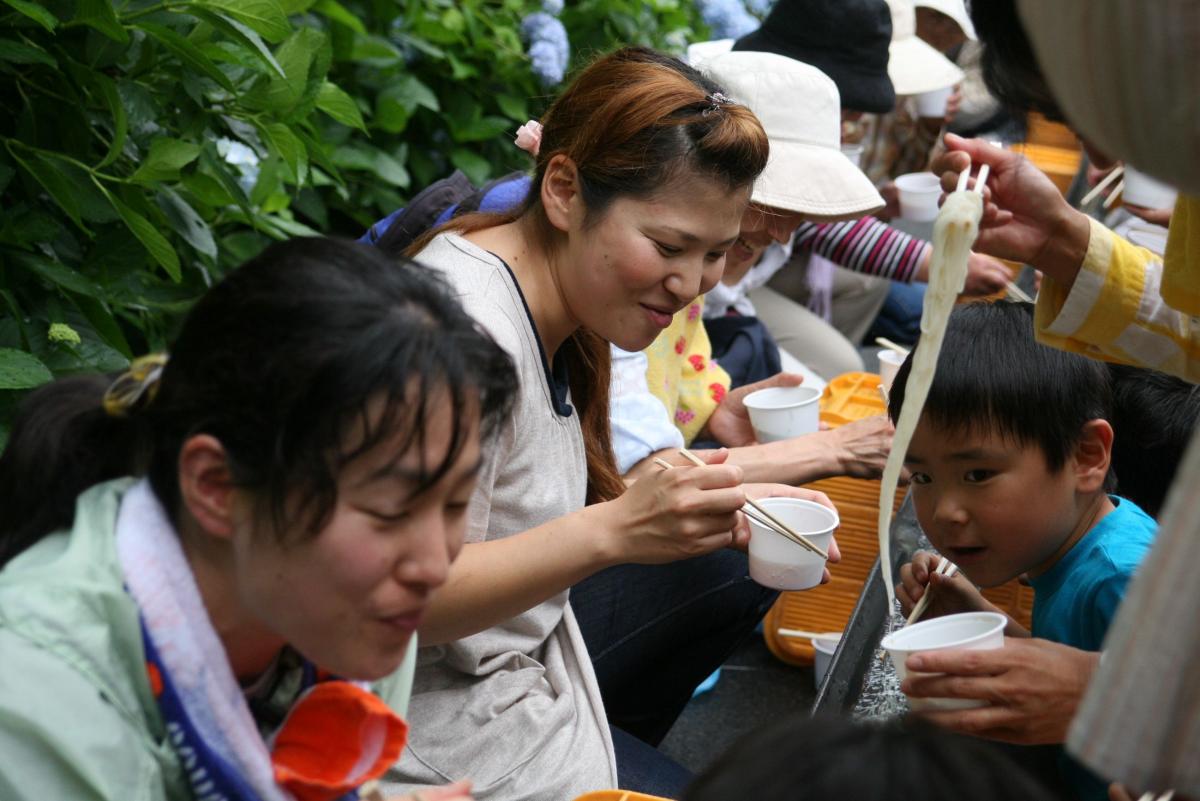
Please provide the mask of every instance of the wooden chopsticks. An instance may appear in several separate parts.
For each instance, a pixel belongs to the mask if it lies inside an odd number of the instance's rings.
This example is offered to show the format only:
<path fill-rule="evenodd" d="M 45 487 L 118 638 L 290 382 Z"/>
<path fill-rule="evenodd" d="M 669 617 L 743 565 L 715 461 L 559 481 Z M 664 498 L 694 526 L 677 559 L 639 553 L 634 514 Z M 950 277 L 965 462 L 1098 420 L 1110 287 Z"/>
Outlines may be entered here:
<path fill-rule="evenodd" d="M 803 535 L 793 530 L 752 499 L 747 498 L 746 505 L 742 508 L 742 512 L 753 520 L 818 555 L 823 559 L 828 560 L 828 553 Z M 678 452 L 696 466 L 706 466 L 708 465 L 684 447 Z M 672 468 L 671 464 L 660 458 L 656 457 L 653 462 L 661 467 Z"/>

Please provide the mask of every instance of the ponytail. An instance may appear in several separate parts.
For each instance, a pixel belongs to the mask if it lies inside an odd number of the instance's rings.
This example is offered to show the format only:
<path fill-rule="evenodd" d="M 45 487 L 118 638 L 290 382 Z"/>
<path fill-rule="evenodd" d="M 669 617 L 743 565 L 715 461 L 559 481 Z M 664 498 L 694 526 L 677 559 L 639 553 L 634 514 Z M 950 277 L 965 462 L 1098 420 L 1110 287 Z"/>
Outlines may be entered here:
<path fill-rule="evenodd" d="M 102 375 L 80 375 L 57 380 L 30 393 L 19 406 L 10 438 L 0 460 L 0 567 L 45 536 L 73 524 L 76 497 L 96 483 L 139 472 L 146 452 L 142 423 L 136 415 L 116 417 L 106 412 L 102 403 L 114 377 Z"/>

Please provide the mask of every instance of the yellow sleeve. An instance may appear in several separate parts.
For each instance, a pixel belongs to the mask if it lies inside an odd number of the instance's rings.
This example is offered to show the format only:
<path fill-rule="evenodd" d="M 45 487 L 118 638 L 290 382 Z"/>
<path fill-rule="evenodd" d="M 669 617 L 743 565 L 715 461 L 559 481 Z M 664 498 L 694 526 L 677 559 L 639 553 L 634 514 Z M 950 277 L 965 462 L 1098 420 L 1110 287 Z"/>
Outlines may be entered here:
<path fill-rule="evenodd" d="M 1200 381 L 1200 326 L 1194 318 L 1167 305 L 1160 292 L 1164 276 L 1163 262 L 1152 252 L 1129 243 L 1096 221 L 1092 221 L 1088 251 L 1073 285 L 1068 288 L 1050 278 L 1044 277 L 1034 316 L 1038 339 L 1049 346 L 1112 362 L 1139 365 L 1173 374 L 1190 381 Z"/>

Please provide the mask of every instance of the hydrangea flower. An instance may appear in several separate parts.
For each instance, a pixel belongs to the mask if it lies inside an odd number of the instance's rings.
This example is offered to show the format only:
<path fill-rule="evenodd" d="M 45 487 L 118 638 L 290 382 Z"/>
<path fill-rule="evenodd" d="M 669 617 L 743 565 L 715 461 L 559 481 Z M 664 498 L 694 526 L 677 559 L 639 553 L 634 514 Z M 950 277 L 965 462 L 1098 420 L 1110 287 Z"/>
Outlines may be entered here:
<path fill-rule="evenodd" d="M 759 20 L 749 13 L 741 0 L 698 0 L 698 5 L 703 19 L 712 31 L 714 38 L 738 38 L 755 30 L 760 26 Z"/>
<path fill-rule="evenodd" d="M 774 3 L 774 0 L 744 0 L 746 9 L 758 17 L 765 17 L 770 10 Z"/>
<path fill-rule="evenodd" d="M 536 12 L 524 18 L 521 25 L 522 36 L 528 43 L 528 53 L 534 75 L 543 87 L 548 87 L 558 84 L 563 80 L 569 60 L 569 44 L 565 28 L 558 19 L 545 12 Z"/>
<path fill-rule="evenodd" d="M 47 335 L 49 341 L 73 345 L 77 345 L 81 344 L 81 337 L 72 327 L 65 323 L 52 323 L 49 327 Z"/>
<path fill-rule="evenodd" d="M 260 159 L 252 149 L 243 143 L 223 137 L 216 141 L 218 153 L 226 163 L 235 168 L 238 175 L 237 182 L 248 195 L 256 184 L 259 172 Z"/>
<path fill-rule="evenodd" d="M 563 0 L 543 0 L 542 7 L 543 11 L 554 16 L 558 16 L 562 11 L 564 7 Z"/>

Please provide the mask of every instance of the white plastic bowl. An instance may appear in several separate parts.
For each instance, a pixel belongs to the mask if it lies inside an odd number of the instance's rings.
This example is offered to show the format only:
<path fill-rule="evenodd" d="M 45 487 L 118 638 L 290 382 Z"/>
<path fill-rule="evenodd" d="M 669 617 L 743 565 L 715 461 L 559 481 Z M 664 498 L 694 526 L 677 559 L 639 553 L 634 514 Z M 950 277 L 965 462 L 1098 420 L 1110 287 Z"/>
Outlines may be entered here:
<path fill-rule="evenodd" d="M 750 394 L 743 400 L 759 442 L 772 442 L 817 432 L 819 428 L 819 402 L 822 392 L 812 387 L 799 386 L 795 387 L 777 387 L 760 390 Z"/>
<path fill-rule="evenodd" d="M 817 586 L 821 580 L 826 561 L 817 554 L 751 519 L 751 537 L 749 545 L 749 571 L 752 579 L 763 586 L 784 590 L 802 590 Z M 805 536 L 817 546 L 827 551 L 840 521 L 836 512 L 815 502 L 796 498 L 766 498 L 756 502 L 796 532 Z"/>
<path fill-rule="evenodd" d="M 885 637 L 880 645 L 889 653 L 899 679 L 902 683 L 907 674 L 904 662 L 911 654 L 928 651 L 953 649 L 984 650 L 998 649 L 1003 646 L 1007 618 L 1002 614 L 991 612 L 970 612 L 934 618 L 905 627 Z M 970 699 L 935 698 L 910 698 L 910 706 L 914 711 L 968 709 L 987 705 L 985 701 Z"/>
<path fill-rule="evenodd" d="M 815 685 L 819 689 L 827 672 L 842 636 L 842 632 L 833 632 L 812 638 L 812 643 L 814 651 L 814 677 Z"/>

